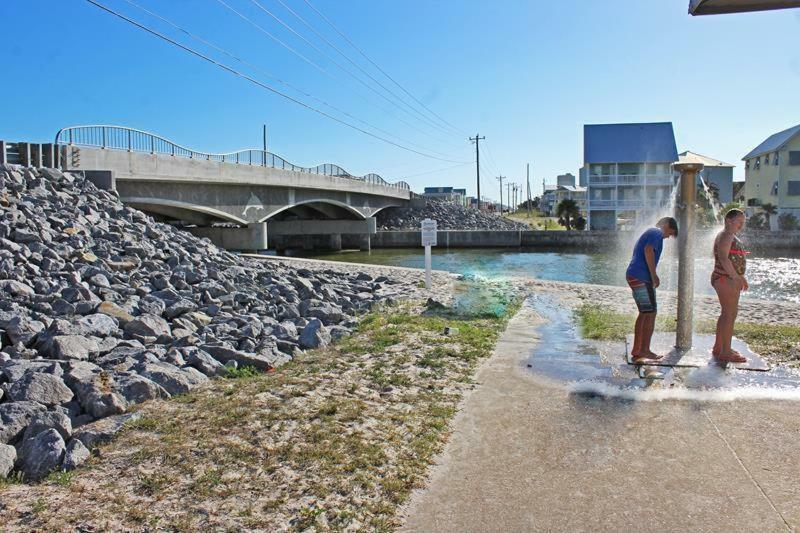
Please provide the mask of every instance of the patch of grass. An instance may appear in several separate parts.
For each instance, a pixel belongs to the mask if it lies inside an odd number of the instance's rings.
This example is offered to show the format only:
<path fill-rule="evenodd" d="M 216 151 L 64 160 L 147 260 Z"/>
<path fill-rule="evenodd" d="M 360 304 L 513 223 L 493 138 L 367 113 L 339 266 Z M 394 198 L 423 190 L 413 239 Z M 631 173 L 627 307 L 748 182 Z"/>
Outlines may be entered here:
<path fill-rule="evenodd" d="M 48 507 L 44 499 L 40 497 L 36 499 L 33 503 L 31 510 L 33 514 L 39 514 L 47 510 Z"/>
<path fill-rule="evenodd" d="M 48 475 L 45 481 L 51 483 L 64 487 L 65 486 L 69 486 L 74 476 L 74 471 L 56 471 Z"/>
<path fill-rule="evenodd" d="M 777 362 L 800 361 L 800 327 L 792 326 L 736 322 L 734 334 L 749 345 L 751 349 L 760 354 L 770 356 Z M 599 305 L 584 305 L 577 310 L 575 314 L 581 329 L 582 336 L 589 339 L 621 341 L 632 332 L 636 316 L 632 314 L 618 313 Z M 656 330 L 671 332 L 676 330 L 676 318 L 657 316 Z M 709 320 L 703 320 L 695 323 L 695 331 L 712 334 L 716 331 L 716 322 Z"/>
<path fill-rule="evenodd" d="M 249 365 L 245 365 L 240 367 L 236 368 L 227 367 L 225 377 L 229 379 L 247 379 L 257 377 L 262 373 L 254 367 Z"/>

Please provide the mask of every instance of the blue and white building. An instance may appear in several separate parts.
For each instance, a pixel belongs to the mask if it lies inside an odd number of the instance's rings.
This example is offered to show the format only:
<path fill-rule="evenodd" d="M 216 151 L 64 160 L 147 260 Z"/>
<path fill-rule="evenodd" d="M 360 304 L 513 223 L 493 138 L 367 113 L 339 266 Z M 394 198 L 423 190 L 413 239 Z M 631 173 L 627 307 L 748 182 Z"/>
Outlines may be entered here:
<path fill-rule="evenodd" d="M 619 224 L 635 224 L 658 216 L 668 206 L 675 180 L 670 166 L 679 160 L 672 122 L 656 123 L 641 123 L 584 125 L 584 161 L 580 174 L 585 180 L 587 188 L 588 225 L 590 229 L 617 229 Z"/>

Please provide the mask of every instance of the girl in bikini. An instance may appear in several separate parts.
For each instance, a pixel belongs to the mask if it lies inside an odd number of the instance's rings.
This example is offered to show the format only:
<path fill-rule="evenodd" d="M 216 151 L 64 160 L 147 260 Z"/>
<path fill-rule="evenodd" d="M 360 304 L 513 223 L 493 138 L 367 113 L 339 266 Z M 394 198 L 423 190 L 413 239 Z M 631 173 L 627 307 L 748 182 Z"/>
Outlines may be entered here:
<path fill-rule="evenodd" d="M 738 209 L 732 209 L 725 214 L 724 229 L 716 236 L 714 244 L 714 255 L 715 263 L 711 278 L 711 283 L 717 293 L 721 307 L 721 313 L 717 322 L 716 338 L 712 353 L 717 360 L 722 362 L 741 363 L 746 362 L 746 358 L 737 351 L 731 348 L 731 341 L 733 334 L 734 324 L 738 311 L 738 304 L 741 291 L 750 288 L 744 276 L 746 269 L 746 255 L 750 253 L 745 250 L 737 235 L 744 227 L 746 218 L 744 212 Z"/>

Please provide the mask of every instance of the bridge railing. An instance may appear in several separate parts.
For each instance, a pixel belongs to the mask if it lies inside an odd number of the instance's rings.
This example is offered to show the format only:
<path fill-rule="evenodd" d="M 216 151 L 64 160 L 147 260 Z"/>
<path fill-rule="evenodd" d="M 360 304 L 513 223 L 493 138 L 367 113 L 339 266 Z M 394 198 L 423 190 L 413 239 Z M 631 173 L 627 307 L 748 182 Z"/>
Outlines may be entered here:
<path fill-rule="evenodd" d="M 229 153 L 209 153 L 196 151 L 182 146 L 155 134 L 122 126 L 106 125 L 88 125 L 63 128 L 56 133 L 55 145 L 76 145 L 154 154 L 161 154 L 224 163 L 243 164 L 268 167 L 306 173 L 310 173 L 359 180 L 374 184 L 410 190 L 409 184 L 404 181 L 390 183 L 377 174 L 371 173 L 364 176 L 354 176 L 338 165 L 328 163 L 312 167 L 303 167 L 296 165 L 273 153 L 257 149 L 247 149 Z"/>

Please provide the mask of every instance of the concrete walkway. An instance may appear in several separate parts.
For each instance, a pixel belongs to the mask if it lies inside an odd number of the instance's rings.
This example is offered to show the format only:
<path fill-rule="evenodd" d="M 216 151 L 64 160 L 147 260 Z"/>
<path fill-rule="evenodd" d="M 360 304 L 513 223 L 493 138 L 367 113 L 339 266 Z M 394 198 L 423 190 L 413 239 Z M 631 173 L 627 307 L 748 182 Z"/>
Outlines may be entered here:
<path fill-rule="evenodd" d="M 594 531 L 598 530 L 677 531 L 791 531 L 800 527 L 800 402 L 773 401 L 697 402 L 682 401 L 644 402 L 576 395 L 540 380 L 525 369 L 523 363 L 538 341 L 536 326 L 542 319 L 525 307 L 510 323 L 491 359 L 477 372 L 478 387 L 466 398 L 454 424 L 454 434 L 438 464 L 434 467 L 428 488 L 414 494 L 405 511 L 405 531 Z"/>

